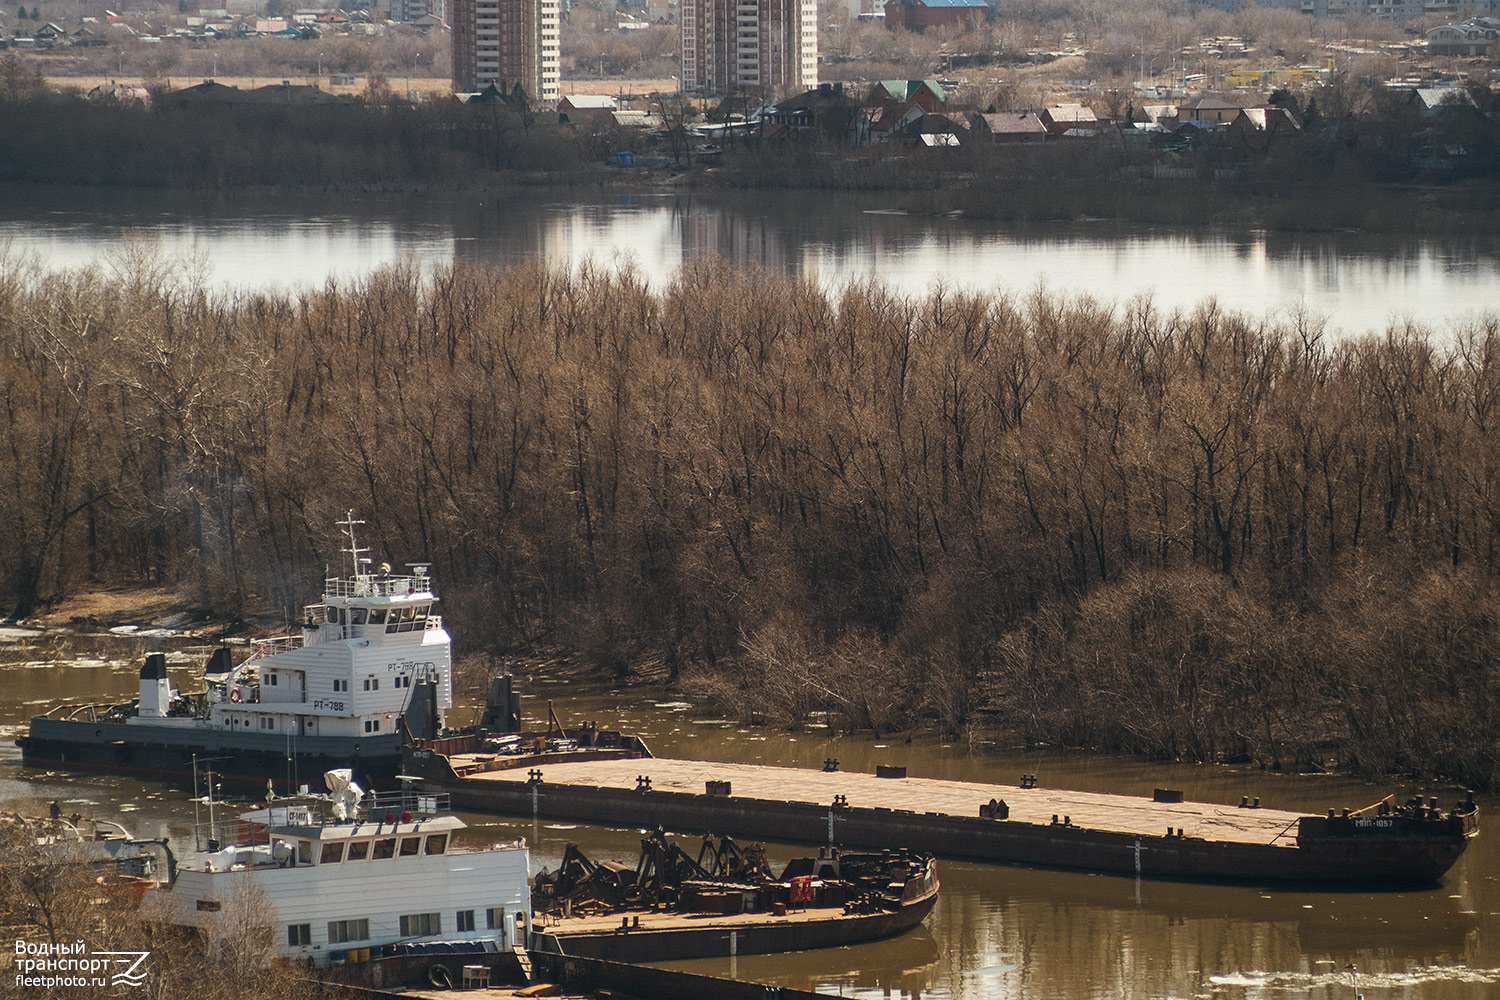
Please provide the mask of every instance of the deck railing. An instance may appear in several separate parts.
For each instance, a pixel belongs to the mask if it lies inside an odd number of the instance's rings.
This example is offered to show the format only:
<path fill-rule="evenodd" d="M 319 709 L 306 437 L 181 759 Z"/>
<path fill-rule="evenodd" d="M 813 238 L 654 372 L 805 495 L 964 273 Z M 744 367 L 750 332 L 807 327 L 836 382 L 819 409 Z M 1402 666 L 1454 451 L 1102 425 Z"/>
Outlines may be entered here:
<path fill-rule="evenodd" d="M 361 575 L 354 577 L 331 577 L 325 579 L 324 595 L 342 597 L 365 597 L 369 596 L 400 597 L 420 595 L 430 597 L 432 592 L 432 581 L 429 575 L 403 575 L 395 576 Z"/>

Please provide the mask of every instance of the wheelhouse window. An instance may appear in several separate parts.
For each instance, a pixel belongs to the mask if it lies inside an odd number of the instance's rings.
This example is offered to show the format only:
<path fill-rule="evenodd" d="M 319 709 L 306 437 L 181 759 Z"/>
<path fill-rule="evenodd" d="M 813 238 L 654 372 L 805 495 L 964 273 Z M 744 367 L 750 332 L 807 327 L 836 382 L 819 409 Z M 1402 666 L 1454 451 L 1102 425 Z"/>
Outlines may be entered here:
<path fill-rule="evenodd" d="M 402 838 L 400 848 L 400 856 L 404 857 L 417 855 L 419 851 L 420 838 L 416 837 Z"/>
<path fill-rule="evenodd" d="M 340 841 L 336 841 L 323 844 L 320 854 L 320 864 L 334 864 L 343 861 L 345 843 Z"/>
<path fill-rule="evenodd" d="M 367 859 L 369 854 L 370 842 L 362 840 L 349 842 L 346 860 L 351 861 L 362 861 Z"/>
<path fill-rule="evenodd" d="M 434 834 L 427 837 L 425 847 L 425 853 L 430 856 L 433 855 L 440 855 L 445 852 L 447 844 L 447 834 Z"/>
<path fill-rule="evenodd" d="M 374 842 L 373 858 L 376 860 L 383 860 L 393 858 L 395 853 L 395 838 L 378 840 Z"/>

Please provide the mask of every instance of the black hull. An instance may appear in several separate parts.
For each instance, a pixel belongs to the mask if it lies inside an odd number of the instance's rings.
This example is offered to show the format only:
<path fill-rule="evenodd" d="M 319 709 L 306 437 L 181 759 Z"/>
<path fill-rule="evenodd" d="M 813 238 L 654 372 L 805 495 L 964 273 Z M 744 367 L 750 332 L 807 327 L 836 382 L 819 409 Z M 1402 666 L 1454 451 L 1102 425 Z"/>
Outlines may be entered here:
<path fill-rule="evenodd" d="M 199 775 L 211 769 L 221 785 L 264 791 L 269 778 L 278 794 L 293 794 L 302 783 L 321 790 L 324 771 L 350 767 L 357 782 L 367 788 L 390 788 L 400 772 L 400 748 L 395 736 L 382 740 L 349 740 L 333 738 L 305 740 L 290 748 L 275 746 L 275 739 L 247 733 L 241 738 L 209 731 L 152 733 L 148 727 L 39 719 L 33 721 L 29 734 L 16 740 L 22 751 L 22 764 L 31 767 L 126 775 L 188 786 L 193 781 L 195 764 Z"/>
<path fill-rule="evenodd" d="M 537 949 L 559 950 L 566 955 L 628 963 L 661 962 L 699 958 L 772 954 L 851 945 L 892 937 L 913 928 L 924 919 L 937 901 L 935 891 L 895 911 L 861 915 L 834 913 L 823 919 L 796 921 L 769 915 L 733 926 L 734 942 L 730 940 L 731 928 L 724 926 L 619 929 L 599 932 L 569 933 L 565 925 L 538 933 Z"/>
<path fill-rule="evenodd" d="M 1118 833 L 1056 824 L 1049 826 L 984 818 L 854 807 L 833 808 L 807 803 L 661 791 L 457 778 L 440 755 L 408 752 L 407 773 L 427 776 L 426 786 L 450 791 L 453 807 L 617 826 L 656 827 L 687 833 L 707 831 L 793 843 L 825 843 L 836 820 L 836 842 L 846 848 L 905 848 L 942 857 L 1158 879 L 1234 884 L 1317 886 L 1344 889 L 1387 890 L 1423 888 L 1438 884 L 1467 848 L 1467 823 L 1477 828 L 1477 814 L 1428 836 L 1364 835 L 1326 838 L 1293 846 Z"/>

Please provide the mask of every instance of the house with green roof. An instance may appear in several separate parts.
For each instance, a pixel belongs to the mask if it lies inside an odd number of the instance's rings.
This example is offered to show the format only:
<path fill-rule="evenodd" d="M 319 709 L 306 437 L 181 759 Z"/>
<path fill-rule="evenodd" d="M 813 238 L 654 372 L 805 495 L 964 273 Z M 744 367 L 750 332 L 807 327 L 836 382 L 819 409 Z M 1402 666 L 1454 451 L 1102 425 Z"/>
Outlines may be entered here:
<path fill-rule="evenodd" d="M 941 111 L 946 105 L 947 93 L 935 78 L 922 80 L 883 80 L 876 83 L 865 103 L 869 106 L 882 107 L 915 105 L 930 113 Z"/>

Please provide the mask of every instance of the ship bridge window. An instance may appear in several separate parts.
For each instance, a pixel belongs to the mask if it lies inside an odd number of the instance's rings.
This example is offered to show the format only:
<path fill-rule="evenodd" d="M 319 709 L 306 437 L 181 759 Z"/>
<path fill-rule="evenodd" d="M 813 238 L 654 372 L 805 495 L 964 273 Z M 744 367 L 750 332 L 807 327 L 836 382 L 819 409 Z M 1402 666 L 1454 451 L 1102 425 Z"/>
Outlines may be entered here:
<path fill-rule="evenodd" d="M 309 841 L 297 841 L 297 865 L 309 865 L 313 864 L 313 844 Z"/>
<path fill-rule="evenodd" d="M 400 854 L 403 857 L 418 855 L 419 851 L 420 838 L 416 837 L 409 837 L 401 839 Z"/>
<path fill-rule="evenodd" d="M 371 609 L 369 613 L 369 623 L 376 625 L 384 624 L 386 621 L 386 609 Z"/>
<path fill-rule="evenodd" d="M 343 609 L 336 607 L 330 607 L 327 612 L 327 621 L 332 624 L 341 624 L 343 615 Z"/>
<path fill-rule="evenodd" d="M 363 608 L 354 608 L 349 611 L 351 624 L 358 625 L 362 625 L 366 623 L 367 609 Z"/>
<path fill-rule="evenodd" d="M 392 610 L 386 628 L 387 633 L 398 632 L 423 631 L 426 627 L 426 621 L 430 605 L 422 605 Z"/>
<path fill-rule="evenodd" d="M 369 841 L 362 840 L 350 842 L 348 846 L 347 861 L 362 861 L 367 859 L 370 845 Z"/>
<path fill-rule="evenodd" d="M 320 864 L 329 864 L 340 863 L 343 859 L 345 843 L 336 841 L 322 844 L 320 859 Z"/>
<path fill-rule="evenodd" d="M 382 839 L 374 842 L 373 859 L 378 860 L 384 860 L 394 857 L 395 849 L 395 840 L 393 839 Z"/>
<path fill-rule="evenodd" d="M 427 837 L 425 848 L 426 855 L 440 855 L 445 852 L 447 844 L 447 834 L 435 834 Z"/>

